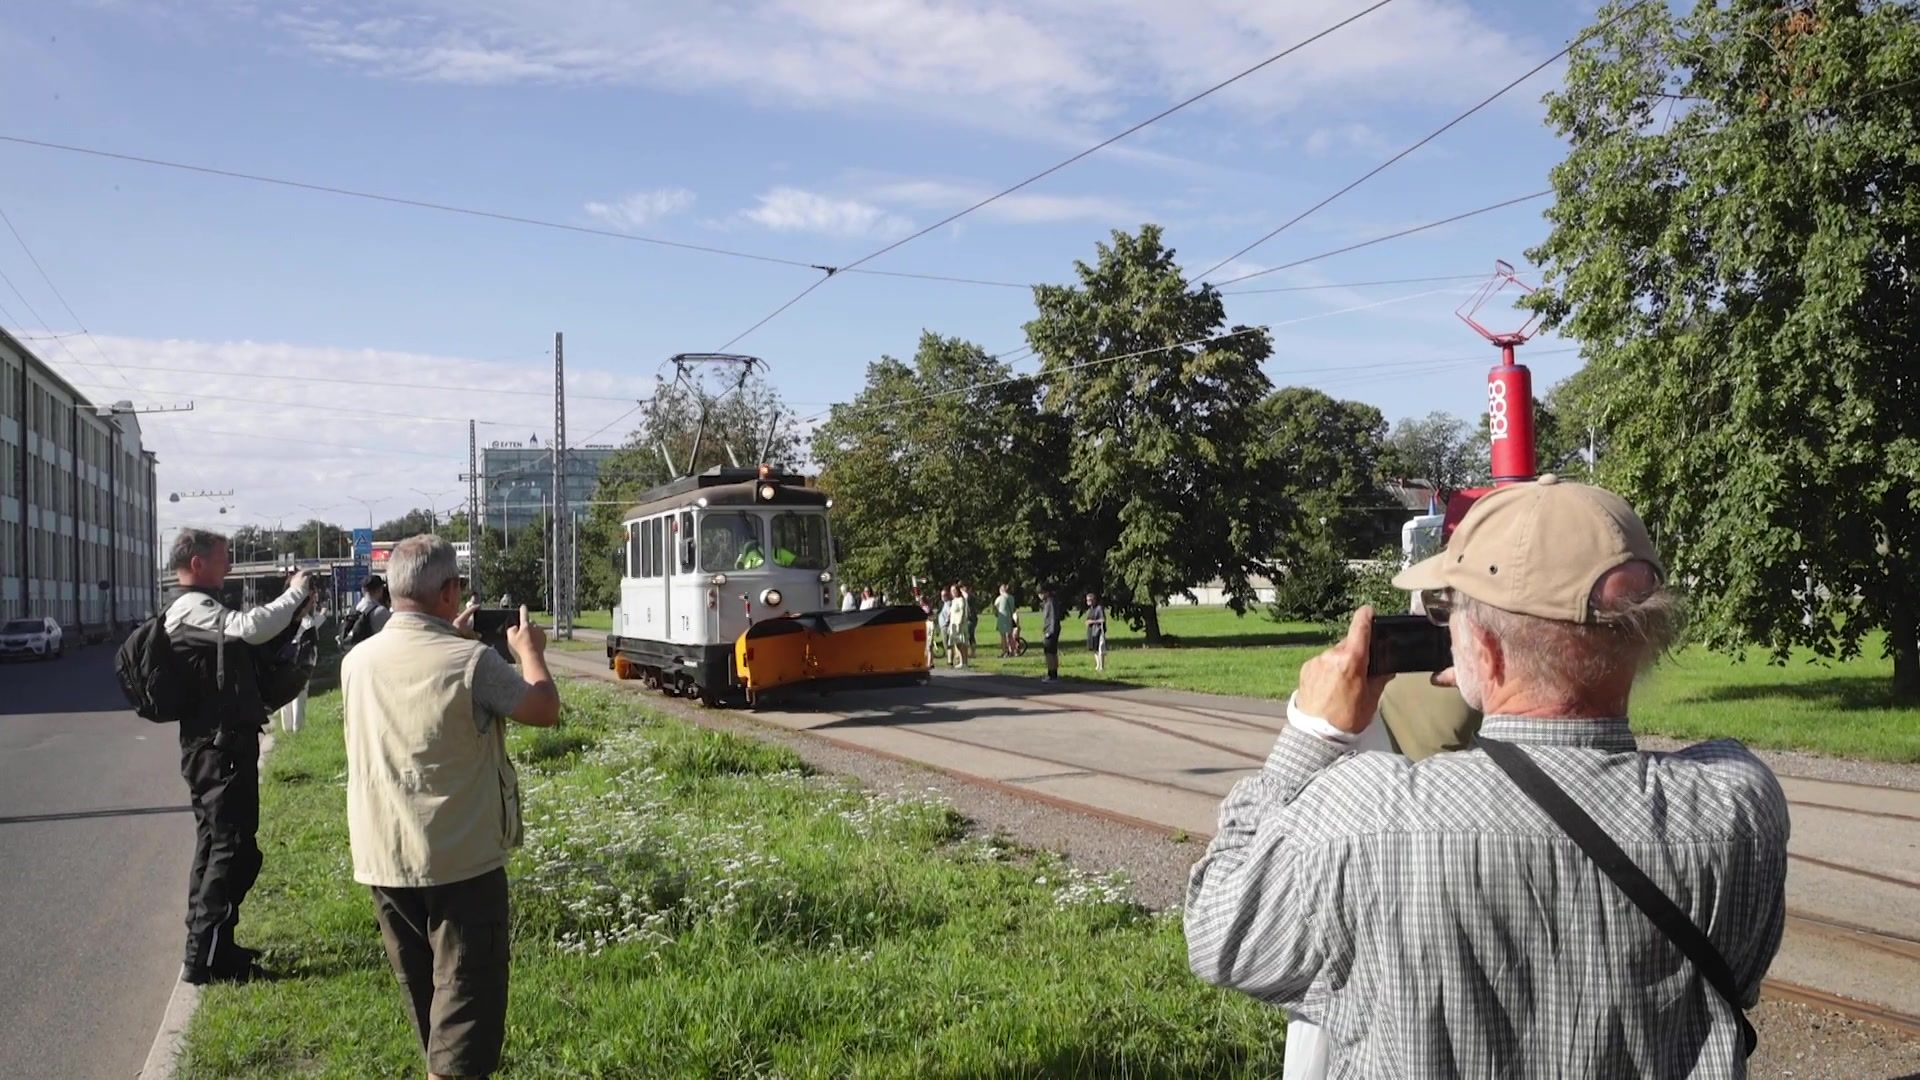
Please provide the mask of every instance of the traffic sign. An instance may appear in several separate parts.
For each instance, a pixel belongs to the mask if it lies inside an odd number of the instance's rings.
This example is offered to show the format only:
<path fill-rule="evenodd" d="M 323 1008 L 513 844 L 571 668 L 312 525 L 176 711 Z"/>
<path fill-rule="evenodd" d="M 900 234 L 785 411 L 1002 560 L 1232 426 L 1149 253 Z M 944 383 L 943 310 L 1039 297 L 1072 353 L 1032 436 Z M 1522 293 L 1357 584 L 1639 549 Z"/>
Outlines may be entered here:
<path fill-rule="evenodd" d="M 353 549 L 355 562 L 363 566 L 370 562 L 373 542 L 373 530 L 365 528 L 354 528 L 352 532 Z"/>
<path fill-rule="evenodd" d="M 368 574 L 368 566 L 356 563 L 351 565 L 336 565 L 333 569 L 335 595 L 360 592 Z"/>

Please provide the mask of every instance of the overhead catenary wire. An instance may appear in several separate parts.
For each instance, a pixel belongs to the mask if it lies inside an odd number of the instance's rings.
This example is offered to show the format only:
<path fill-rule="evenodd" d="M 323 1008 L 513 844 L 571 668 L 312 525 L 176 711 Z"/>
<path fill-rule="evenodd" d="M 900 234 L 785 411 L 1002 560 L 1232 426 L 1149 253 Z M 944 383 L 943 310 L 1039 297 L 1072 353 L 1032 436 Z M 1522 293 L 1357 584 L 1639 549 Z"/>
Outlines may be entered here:
<path fill-rule="evenodd" d="M 1379 10 L 1395 0 L 1377 0 L 1368 6 L 1320 30 L 1253 65 L 1178 102 L 1089 147 L 1030 176 L 989 195 L 922 228 L 889 243 L 841 267 L 821 267 L 823 276 L 719 347 L 716 351 L 724 352 L 799 302 L 837 274 L 856 269 L 871 261 L 942 228 L 1063 169 L 1161 120 L 1178 112 Z"/>
<path fill-rule="evenodd" d="M 29 314 L 44 330 L 52 331 L 50 326 L 13 280 L 4 270 L 0 270 L 0 279 L 25 307 Z M 84 372 L 90 377 L 96 377 L 92 369 L 78 358 L 62 338 L 51 337 L 67 356 L 68 360 L 80 371 Z M 6 317 L 17 326 L 23 325 L 9 312 Z"/>
<path fill-rule="evenodd" d="M 94 350 L 106 364 L 120 374 L 121 380 L 131 390 L 133 385 L 120 370 L 118 364 L 107 354 L 54 282 L 4 208 L 0 208 L 0 222 L 4 222 L 9 231 L 25 253 L 47 287 L 60 303 L 79 331 L 93 346 Z M 54 335 L 56 340 L 61 340 L 64 348 L 64 338 L 72 335 Z"/>
<path fill-rule="evenodd" d="M 1264 268 L 1216 283 L 1208 283 L 1218 288 L 1267 275 L 1440 227 L 1473 217 L 1552 195 L 1553 189 L 1544 189 L 1442 218 L 1322 252 L 1273 267 Z"/>
<path fill-rule="evenodd" d="M 1642 7 L 1649 0 L 1637 0 L 1609 19 L 1582 32 L 1549 57 L 1416 141 L 1244 247 L 1215 263 L 1191 280 L 1199 280 L 1246 254 L 1355 189 L 1469 118 L 1570 53 L 1578 44 Z"/>
<path fill-rule="evenodd" d="M 504 421 L 379 410 L 356 406 L 211 394 L 165 387 L 132 387 L 128 388 L 150 393 L 171 394 L 191 394 L 195 399 L 243 404 L 277 406 L 297 410 L 318 410 L 374 418 L 430 423 L 442 423 L 462 425 L 473 423 L 483 426 L 506 428 L 525 427 L 525 420 Z M 112 385 L 96 382 L 75 382 L 76 386 L 112 389 Z"/>
<path fill-rule="evenodd" d="M 267 380 L 311 382 L 352 386 L 383 390 L 398 389 L 413 389 L 443 392 L 527 396 L 551 399 L 551 389 L 529 390 L 437 383 L 428 384 L 391 381 L 383 378 L 351 378 L 228 370 L 135 364 L 127 366 L 127 370 L 140 373 L 153 372 Z M 628 402 L 632 400 L 631 396 L 587 394 L 570 392 L 567 396 L 569 400 L 608 401 Z"/>

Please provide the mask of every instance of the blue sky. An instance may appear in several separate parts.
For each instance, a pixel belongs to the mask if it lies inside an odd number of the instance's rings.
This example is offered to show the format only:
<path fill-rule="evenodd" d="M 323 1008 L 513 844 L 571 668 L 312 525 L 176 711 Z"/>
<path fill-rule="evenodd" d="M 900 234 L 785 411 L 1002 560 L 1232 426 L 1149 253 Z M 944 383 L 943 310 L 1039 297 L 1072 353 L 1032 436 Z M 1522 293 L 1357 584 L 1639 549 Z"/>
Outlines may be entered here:
<path fill-rule="evenodd" d="M 824 264 L 844 264 L 1072 153 L 1366 6 L 1356 0 L 1228 0 L 987 3 L 974 0 L 737 0 L 708 4 L 462 0 L 341 0 L 327 5 L 234 0 L 107 0 L 13 5 L 0 18 L 2 134 L 213 166 Z M 467 415 L 494 421 L 480 439 L 549 436 L 552 331 L 566 331 L 575 442 L 646 395 L 668 354 L 718 347 L 813 280 L 814 271 L 260 185 L 0 142 L 0 204 L 92 335 L 33 343 L 90 394 L 149 402 L 196 400 L 194 413 L 147 418 L 167 489 L 234 488 L 233 514 L 215 519 L 209 503 L 172 506 L 162 523 L 303 520 L 317 504 L 333 519 L 396 514 L 433 496 L 442 509 L 463 498 Z M 1015 281 L 1061 281 L 1109 230 L 1157 221 L 1193 271 L 1242 247 L 1551 54 L 1588 22 L 1589 4 L 1399 0 L 1205 101 L 869 265 L 880 269 Z M 1274 379 L 1372 402 L 1393 418 L 1444 409 L 1471 416 L 1484 394 L 1476 355 L 1494 355 L 1452 317 L 1465 281 L 1241 295 L 1228 300 L 1232 320 L 1275 325 Z M 922 327 L 1010 350 L 1032 308 L 1024 290 L 842 275 L 742 342 L 802 413 L 853 395 L 875 356 L 909 354 Z M 1538 98 L 1558 80 L 1557 67 L 1213 277 L 1267 267 L 1541 188 L 1561 149 L 1542 125 Z M 1253 289 L 1480 272 L 1541 239 L 1537 203 L 1231 286 Z M 11 235 L 0 234 L 0 315 L 17 334 L 69 333 L 77 326 Z M 1537 385 L 1550 385 L 1578 362 L 1544 339 L 1534 348 Z M 306 383 L 260 375 L 317 375 L 367 383 Z M 1393 368 L 1359 366 L 1426 359 L 1469 362 Z"/>

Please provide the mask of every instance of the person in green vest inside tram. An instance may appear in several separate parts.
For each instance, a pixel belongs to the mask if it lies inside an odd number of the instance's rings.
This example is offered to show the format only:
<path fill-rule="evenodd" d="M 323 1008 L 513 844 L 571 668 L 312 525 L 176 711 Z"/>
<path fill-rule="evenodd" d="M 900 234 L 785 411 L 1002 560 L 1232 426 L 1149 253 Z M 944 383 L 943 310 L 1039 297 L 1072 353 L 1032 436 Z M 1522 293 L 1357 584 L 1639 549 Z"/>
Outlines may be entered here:
<path fill-rule="evenodd" d="M 757 569 L 763 566 L 765 562 L 764 553 L 758 540 L 750 538 L 743 544 L 736 560 L 736 570 L 743 570 Z"/>

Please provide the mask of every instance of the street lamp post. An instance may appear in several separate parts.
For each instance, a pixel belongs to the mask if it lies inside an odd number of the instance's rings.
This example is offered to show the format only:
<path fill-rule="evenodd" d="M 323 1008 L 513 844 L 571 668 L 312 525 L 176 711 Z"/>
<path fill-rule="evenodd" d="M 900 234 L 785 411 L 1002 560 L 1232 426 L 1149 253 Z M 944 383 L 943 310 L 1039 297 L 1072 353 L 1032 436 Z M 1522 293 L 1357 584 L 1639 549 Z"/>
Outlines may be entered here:
<path fill-rule="evenodd" d="M 352 496 L 347 497 L 352 501 L 360 504 L 367 509 L 368 519 L 368 531 L 373 531 L 373 507 L 374 503 Z"/>

